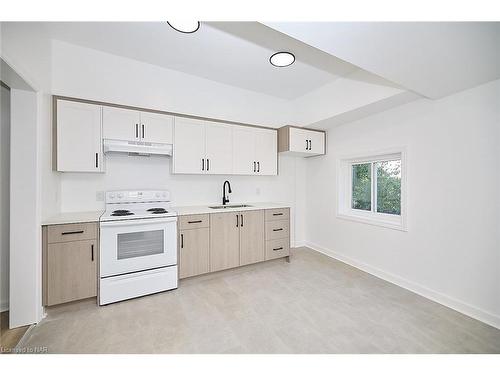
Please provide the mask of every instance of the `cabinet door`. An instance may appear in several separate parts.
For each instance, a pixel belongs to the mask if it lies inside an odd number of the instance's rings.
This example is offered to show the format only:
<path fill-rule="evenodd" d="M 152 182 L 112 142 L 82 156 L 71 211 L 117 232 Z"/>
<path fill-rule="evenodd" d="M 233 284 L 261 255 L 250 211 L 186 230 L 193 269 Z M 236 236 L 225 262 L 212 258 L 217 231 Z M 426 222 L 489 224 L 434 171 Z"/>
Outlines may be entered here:
<path fill-rule="evenodd" d="M 256 173 L 255 142 L 255 129 L 249 127 L 235 126 L 233 129 L 233 173 L 243 175 L 251 175 Z"/>
<path fill-rule="evenodd" d="M 103 106 L 103 137 L 107 139 L 133 141 L 140 141 L 140 112 L 138 111 L 114 107 Z"/>
<path fill-rule="evenodd" d="M 325 133 L 321 132 L 314 131 L 310 131 L 309 133 L 310 147 L 311 148 L 310 152 L 314 154 L 324 154 L 325 152 Z"/>
<path fill-rule="evenodd" d="M 302 129 L 290 127 L 289 132 L 289 149 L 290 151 L 306 153 L 312 152 L 308 150 L 309 131 Z"/>
<path fill-rule="evenodd" d="M 277 175 L 277 131 L 261 129 L 256 129 L 255 156 L 257 163 L 257 175 Z"/>
<path fill-rule="evenodd" d="M 264 231 L 264 210 L 256 210 L 254 211 L 246 211 L 240 213 L 240 265 L 244 265 L 259 262 L 265 260 Z"/>
<path fill-rule="evenodd" d="M 210 272 L 236 267 L 240 264 L 239 239 L 239 228 L 240 212 L 231 212 L 229 213 L 218 213 L 210 215 Z"/>
<path fill-rule="evenodd" d="M 175 118 L 174 133 L 173 156 L 173 173 L 186 174 L 199 174 L 206 173 L 205 148 L 205 127 L 203 121 L 192 119 L 177 117 Z"/>
<path fill-rule="evenodd" d="M 141 112 L 140 116 L 141 120 L 140 136 L 142 141 L 156 143 L 164 143 L 171 144 L 173 141 L 173 117 L 168 115 L 146 112 Z"/>
<path fill-rule="evenodd" d="M 206 122 L 205 128 L 206 140 L 206 152 L 207 174 L 232 174 L 232 157 L 233 151 L 232 126 L 218 123 Z"/>
<path fill-rule="evenodd" d="M 179 244 L 180 248 L 179 267 L 179 278 L 185 278 L 209 272 L 209 228 L 200 228 L 198 229 L 184 230 L 180 232 Z"/>
<path fill-rule="evenodd" d="M 79 241 L 49 244 L 47 250 L 47 305 L 53 305 L 96 296 L 97 292 L 97 241 L 93 240 Z"/>
<path fill-rule="evenodd" d="M 97 105 L 63 100 L 57 100 L 57 171 L 68 172 L 103 172 L 102 163 L 101 111 L 102 107 Z"/>

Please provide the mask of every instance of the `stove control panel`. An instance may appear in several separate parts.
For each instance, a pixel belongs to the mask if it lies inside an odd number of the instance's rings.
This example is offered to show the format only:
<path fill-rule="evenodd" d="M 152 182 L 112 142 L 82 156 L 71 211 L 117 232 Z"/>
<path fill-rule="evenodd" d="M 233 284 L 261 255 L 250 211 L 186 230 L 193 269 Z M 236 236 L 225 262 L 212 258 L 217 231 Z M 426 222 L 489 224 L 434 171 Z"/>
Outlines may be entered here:
<path fill-rule="evenodd" d="M 170 195 L 169 191 L 163 190 L 158 191 L 156 190 L 134 190 L 132 191 L 112 191 L 106 192 L 106 204 L 121 203 L 128 203 L 151 202 L 170 202 Z"/>

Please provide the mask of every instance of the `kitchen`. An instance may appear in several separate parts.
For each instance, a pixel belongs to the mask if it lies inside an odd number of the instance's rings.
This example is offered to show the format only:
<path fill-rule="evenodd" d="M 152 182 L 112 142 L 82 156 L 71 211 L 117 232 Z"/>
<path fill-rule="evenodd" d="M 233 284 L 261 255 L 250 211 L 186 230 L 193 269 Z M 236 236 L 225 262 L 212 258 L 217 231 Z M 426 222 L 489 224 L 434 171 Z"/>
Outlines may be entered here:
<path fill-rule="evenodd" d="M 476 205 L 464 203 L 468 218 L 464 225 L 451 202 L 471 190 L 482 205 L 479 192 L 490 188 L 487 170 L 494 162 L 499 74 L 487 36 L 498 37 L 498 24 L 447 25 L 444 33 L 437 24 L 372 25 L 375 34 L 387 38 L 397 30 L 410 39 L 432 28 L 437 44 L 471 36 L 450 53 L 459 59 L 481 40 L 485 46 L 453 71 L 443 72 L 446 61 L 433 58 L 431 45 L 418 63 L 406 49 L 400 63 L 407 71 L 376 66 L 376 56 L 364 56 L 361 62 L 338 46 L 337 57 L 317 37 L 328 27 L 332 34 L 355 38 L 364 32 L 362 23 L 351 24 L 351 37 L 342 24 L 231 22 L 196 22 L 190 27 L 166 22 L 2 22 L 2 63 L 15 72 L 1 75 L 10 93 L 10 285 L 8 303 L 10 329 L 27 327 L 14 348 L 44 347 L 54 353 L 499 353 L 497 315 L 494 237 L 488 234 L 498 215 L 489 211 L 483 228 Z M 452 183 L 459 166 L 485 165 L 473 169 L 475 184 L 465 179 L 459 187 Z M 466 76 L 467 65 L 475 63 L 481 74 Z M 461 254 L 449 268 L 442 267 L 455 252 Z M 466 143 L 478 153 L 459 155 Z M 467 251 L 471 245 L 479 249 L 477 259 Z M 412 66 L 424 63 L 431 74 Z M 439 81 L 432 78 L 436 72 L 446 77 Z M 453 166 L 444 173 L 439 163 Z M 471 127 L 472 117 L 484 120 Z M 436 177 L 442 184 L 426 183 Z M 396 53 L 387 42 L 387 53 Z M 169 48 L 154 48 L 161 42 Z M 477 337 L 465 343 L 462 337 Z M 361 43 L 355 47 L 367 53 Z"/>

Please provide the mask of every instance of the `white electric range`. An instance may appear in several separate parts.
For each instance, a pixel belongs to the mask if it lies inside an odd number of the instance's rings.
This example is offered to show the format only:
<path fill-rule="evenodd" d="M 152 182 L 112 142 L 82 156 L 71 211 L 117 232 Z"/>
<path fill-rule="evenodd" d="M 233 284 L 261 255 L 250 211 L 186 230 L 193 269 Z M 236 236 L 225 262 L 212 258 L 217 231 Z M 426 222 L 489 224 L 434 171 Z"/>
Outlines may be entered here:
<path fill-rule="evenodd" d="M 177 288 L 177 213 L 170 210 L 170 195 L 168 191 L 134 190 L 136 191 L 110 191 L 105 194 L 106 209 L 100 219 L 100 283 L 99 304 L 103 305 L 140 296 Z"/>

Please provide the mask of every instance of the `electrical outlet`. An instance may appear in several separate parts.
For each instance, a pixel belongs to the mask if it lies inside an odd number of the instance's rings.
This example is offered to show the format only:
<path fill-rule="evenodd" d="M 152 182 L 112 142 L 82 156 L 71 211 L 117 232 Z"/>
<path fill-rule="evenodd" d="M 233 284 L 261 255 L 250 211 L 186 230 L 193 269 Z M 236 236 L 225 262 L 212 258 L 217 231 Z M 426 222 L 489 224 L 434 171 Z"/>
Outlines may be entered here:
<path fill-rule="evenodd" d="M 97 191 L 96 194 L 96 201 L 104 201 L 104 191 Z"/>

